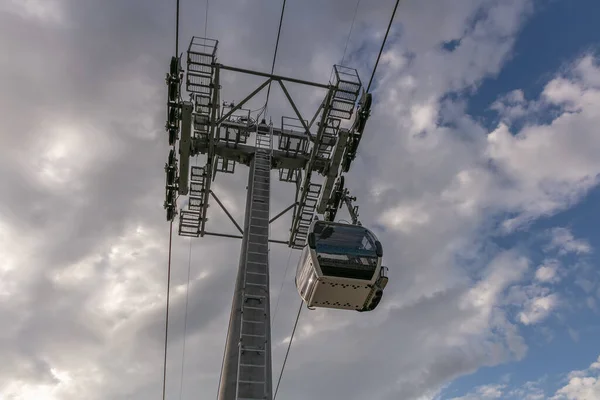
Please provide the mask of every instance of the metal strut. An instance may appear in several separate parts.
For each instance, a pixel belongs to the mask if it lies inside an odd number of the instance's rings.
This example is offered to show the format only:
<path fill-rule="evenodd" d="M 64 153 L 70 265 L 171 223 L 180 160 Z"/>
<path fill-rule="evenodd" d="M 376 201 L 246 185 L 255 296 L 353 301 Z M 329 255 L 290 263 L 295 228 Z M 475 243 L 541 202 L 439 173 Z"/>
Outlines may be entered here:
<path fill-rule="evenodd" d="M 360 221 L 358 219 L 358 206 L 353 206 L 352 202 L 357 200 L 356 197 L 350 197 L 349 194 L 348 190 L 346 189 L 344 193 L 343 200 L 347 207 L 350 214 L 352 220 L 352 224 L 357 225 L 361 225 Z"/>
<path fill-rule="evenodd" d="M 361 223 L 358 219 L 359 216 L 358 211 L 359 206 L 352 203 L 358 199 L 355 197 L 351 197 L 348 189 L 344 187 L 344 177 L 341 175 L 336 183 L 331 197 L 326 205 L 325 220 L 332 222 L 334 221 L 337 213 L 337 210 L 342 208 L 344 204 L 348 209 L 353 225 L 361 225 Z"/>

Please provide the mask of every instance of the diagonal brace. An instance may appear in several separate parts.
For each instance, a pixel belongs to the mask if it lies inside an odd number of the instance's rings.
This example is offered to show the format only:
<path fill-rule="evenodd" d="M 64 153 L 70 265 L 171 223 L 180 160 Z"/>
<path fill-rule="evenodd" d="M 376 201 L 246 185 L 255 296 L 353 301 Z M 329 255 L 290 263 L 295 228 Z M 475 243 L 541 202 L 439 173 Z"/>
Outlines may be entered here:
<path fill-rule="evenodd" d="M 228 211 L 212 190 L 211 189 L 210 193 L 222 209 L 233 223 L 241 234 L 243 234 L 243 230 Z"/>
<path fill-rule="evenodd" d="M 236 111 L 239 109 L 248 101 L 258 93 L 272 81 L 272 79 L 268 79 L 250 94 L 235 106 L 228 112 L 218 120 L 217 125 L 219 125 L 228 118 Z"/>
<path fill-rule="evenodd" d="M 284 84 L 281 80 L 277 80 L 280 85 L 289 102 L 301 123 L 306 133 L 312 141 L 313 137 L 311 133 L 309 128 L 303 118 L 286 88 Z"/>
<path fill-rule="evenodd" d="M 289 206 L 281 212 L 271 219 L 269 220 L 269 224 L 273 222 L 289 211 L 291 209 L 297 205 L 299 203 L 295 202 Z"/>

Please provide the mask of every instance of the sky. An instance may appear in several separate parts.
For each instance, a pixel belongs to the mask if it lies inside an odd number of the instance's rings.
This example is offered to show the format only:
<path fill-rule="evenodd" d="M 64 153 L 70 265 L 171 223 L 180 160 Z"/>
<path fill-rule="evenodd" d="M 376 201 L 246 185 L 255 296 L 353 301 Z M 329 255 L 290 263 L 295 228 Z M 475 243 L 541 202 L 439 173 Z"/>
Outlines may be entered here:
<path fill-rule="evenodd" d="M 403 0 L 400 6 L 372 88 L 375 105 L 357 156 L 345 184 L 359 200 L 361 221 L 379 235 L 390 277 L 381 305 L 370 314 L 333 310 L 303 310 L 278 395 L 285 399 L 464 400 L 470 399 L 579 400 L 600 399 L 600 292 L 598 216 L 600 157 L 600 52 L 600 33 L 595 27 L 600 4 L 593 0 Z M 166 74 L 174 48 L 174 0 L 1 0 L 0 5 L 0 120 L 0 172 L 5 188 L 0 197 L 0 400 L 147 399 L 161 397 L 169 227 L 164 214 L 164 165 L 168 152 L 165 124 Z M 208 237 L 192 240 L 175 236 L 173 246 L 167 399 L 215 399 L 241 242 Z M 220 63 L 264 71 L 270 70 L 281 4 L 279 0 L 211 0 L 205 27 L 205 0 L 182 0 L 181 48 L 184 52 L 193 34 L 218 39 Z M 333 64 L 341 61 L 356 6 L 355 0 L 288 0 L 275 73 L 327 83 Z M 299 252 L 273 244 L 270 259 L 273 320 L 273 371 L 279 372 L 300 301 L 292 279 Z M 344 59 L 367 82 L 395 1 L 362 0 Z M 243 217 L 247 168 L 238 165 L 236 175 L 218 175 L 213 189 L 239 222 Z M 223 78 L 222 100 L 239 101 L 260 81 L 231 73 Z M 273 183 L 271 210 L 274 214 L 294 201 L 292 184 Z M 290 87 L 303 113 L 314 112 L 324 94 Z M 273 91 L 268 115 L 277 123 L 282 115 L 291 115 L 280 93 Z M 215 204 L 209 209 L 209 227 L 236 232 Z M 285 239 L 291 219 L 287 215 L 272 226 L 272 237 Z"/>

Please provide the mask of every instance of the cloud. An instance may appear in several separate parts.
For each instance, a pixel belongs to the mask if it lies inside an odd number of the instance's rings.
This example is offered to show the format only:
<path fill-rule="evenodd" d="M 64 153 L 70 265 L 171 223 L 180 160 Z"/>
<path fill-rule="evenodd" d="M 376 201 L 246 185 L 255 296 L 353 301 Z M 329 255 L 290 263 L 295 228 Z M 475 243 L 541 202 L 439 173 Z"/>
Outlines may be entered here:
<path fill-rule="evenodd" d="M 506 385 L 484 385 L 475 389 L 473 393 L 463 396 L 453 398 L 449 400 L 459 400 L 498 399 L 502 398 Z"/>
<path fill-rule="evenodd" d="M 35 20 L 37 22 L 56 24 L 63 23 L 65 18 L 64 2 L 60 0 L 8 0 L 1 5 L 0 6 L 0 12 L 5 12 L 14 14 L 22 18 Z"/>
<path fill-rule="evenodd" d="M 518 316 L 521 323 L 528 325 L 536 324 L 547 318 L 554 309 L 558 306 L 559 302 L 558 296 L 552 293 L 551 295 L 540 297 L 530 300 L 525 304 L 524 309 Z"/>
<path fill-rule="evenodd" d="M 557 391 L 551 399 L 556 400 L 583 400 L 600 398 L 600 356 L 597 361 L 591 364 L 587 370 L 579 371 L 574 371 L 570 373 L 568 383 Z"/>
<path fill-rule="evenodd" d="M 528 102 L 525 98 L 523 90 L 517 89 L 503 96 L 494 102 L 490 107 L 490 109 L 496 111 L 507 125 L 525 118 L 529 121 L 546 109 L 541 102 L 532 101 Z"/>
<path fill-rule="evenodd" d="M 550 233 L 551 235 L 551 239 L 547 248 L 550 250 L 557 250 L 560 255 L 564 255 L 569 253 L 584 254 L 589 254 L 592 250 L 592 249 L 588 241 L 583 239 L 576 239 L 568 228 L 553 228 Z"/>
<path fill-rule="evenodd" d="M 535 278 L 539 281 L 545 283 L 557 283 L 561 278 L 558 272 L 560 267 L 560 263 L 556 260 L 547 260 L 543 265 L 539 266 L 535 273 Z"/>
<path fill-rule="evenodd" d="M 533 218 L 554 213 L 572 205 L 597 183 L 597 178 L 600 168 L 589 149 L 598 147 L 593 128 L 597 117 L 593 110 L 600 101 L 600 90 L 584 77 L 596 74 L 590 65 L 589 57 L 585 56 L 573 64 L 572 71 L 586 70 L 586 74 L 573 81 L 559 77 L 548 83 L 544 91 L 545 100 L 551 104 L 564 106 L 566 101 L 579 110 L 576 115 L 565 108 L 550 123 L 526 125 L 516 134 L 512 134 L 506 124 L 500 123 L 496 129 L 489 134 L 484 148 L 485 162 L 493 165 L 494 169 L 475 167 L 459 172 L 456 176 L 454 186 L 446 190 L 446 197 L 458 206 L 474 203 L 478 205 L 515 215 L 504 220 L 502 226 L 508 231 L 512 231 Z M 558 229 L 555 233 L 564 244 L 578 247 L 569 247 L 568 251 L 588 252 L 589 248 L 583 243 L 569 241 L 568 231 Z M 557 88 L 568 84 L 573 95 L 561 95 Z M 561 160 L 560 166 L 556 162 L 557 158 Z M 567 136 L 564 132 L 574 133 Z"/>
<path fill-rule="evenodd" d="M 546 391 L 542 387 L 548 386 L 548 381 L 547 377 L 543 377 L 535 381 L 529 381 L 518 386 L 510 385 L 510 381 L 497 384 L 489 384 L 476 387 L 466 395 L 453 398 L 450 400 L 493 399 L 500 398 L 504 399 L 525 400 L 541 400 L 545 399 L 558 400 L 588 400 L 600 398 L 600 356 L 598 359 L 594 362 L 586 370 L 576 370 L 562 374 L 566 379 L 567 383 L 563 386 L 557 388 L 551 396 L 546 396 Z"/>
<path fill-rule="evenodd" d="M 597 169 L 596 65 L 588 58 L 576 64 L 575 75 L 551 82 L 544 96 L 578 114 L 564 112 L 548 125 L 528 126 L 513 137 L 501 125 L 492 134 L 466 113 L 464 102 L 448 100 L 448 93 L 472 93 L 486 79 L 498 73 L 509 58 L 519 30 L 532 11 L 532 1 L 467 0 L 459 4 L 406 2 L 377 75 L 374 112 L 347 183 L 361 203 L 361 219 L 368 225 L 377 220 L 388 230 L 380 234 L 391 279 L 382 304 L 376 313 L 362 314 L 322 310 L 304 312 L 282 385 L 286 398 L 417 399 L 435 393 L 450 381 L 480 368 L 524 357 L 528 345 L 505 309 L 507 291 L 526 277 L 531 262 L 516 250 L 487 250 L 492 221 L 513 214 L 513 226 L 574 204 L 593 184 Z M 10 12 L 0 13 L 0 44 L 13 57 L 0 60 L 0 114 L 2 118 L 0 168 L 7 190 L 0 193 L 0 319 L 11 322 L 0 333 L 0 394 L 68 399 L 146 399 L 160 393 L 168 232 L 162 205 L 167 146 L 164 131 L 164 75 L 173 47 L 172 5 L 158 2 L 101 2 L 61 1 L 60 19 L 34 17 L 22 7 L 40 7 L 41 2 L 10 2 Z M 239 242 L 204 238 L 193 243 L 183 398 L 214 398 L 239 253 Z M 314 0 L 289 5 L 296 18 L 286 18 L 276 73 L 326 82 L 332 63 L 340 58 L 352 14 L 341 0 L 326 3 Z M 219 58 L 223 63 L 269 71 L 278 19 L 279 1 L 259 6 L 252 2 L 228 0 L 212 3 L 208 34 L 220 40 Z M 177 396 L 179 388 L 189 241 L 175 237 L 173 249 L 172 303 L 168 363 L 167 393 Z M 367 78 L 389 15 L 389 3 L 366 6 L 352 42 L 350 59 Z M 289 335 L 298 300 L 290 273 L 282 294 L 273 339 L 278 344 Z M 219 175 L 215 189 L 239 221 L 242 212 L 246 177 Z M 197 22 L 204 12 L 201 2 L 187 2 L 182 18 L 182 39 L 204 30 Z M 224 76 L 223 100 L 237 100 L 257 82 Z M 271 283 L 278 286 L 289 250 L 272 246 L 271 253 Z M 272 210 L 284 209 L 291 201 L 294 188 L 274 182 Z M 213 228 L 231 225 L 214 204 L 208 212 Z M 275 119 L 285 111 L 276 94 L 269 105 Z M 317 96 L 310 91 L 298 107 L 310 110 Z M 281 219 L 272 234 L 286 236 L 289 220 Z M 275 346 L 274 371 L 280 363 L 285 346 Z M 458 47 L 450 53 L 440 45 L 459 38 Z"/>
<path fill-rule="evenodd" d="M 542 400 L 546 399 L 545 392 L 540 386 L 544 384 L 545 378 L 535 381 L 529 381 L 519 386 L 511 385 L 511 378 L 510 377 L 497 384 L 489 384 L 476 387 L 463 396 L 451 398 L 448 400 L 469 400 L 500 399 L 523 400 Z"/>

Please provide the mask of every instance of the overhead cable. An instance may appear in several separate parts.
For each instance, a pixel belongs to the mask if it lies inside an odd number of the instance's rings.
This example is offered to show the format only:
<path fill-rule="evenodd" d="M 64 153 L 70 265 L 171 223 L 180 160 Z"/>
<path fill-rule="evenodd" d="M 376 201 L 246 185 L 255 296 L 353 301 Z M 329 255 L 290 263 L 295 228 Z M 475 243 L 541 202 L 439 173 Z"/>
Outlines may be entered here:
<path fill-rule="evenodd" d="M 180 0 L 176 0 L 176 25 L 175 52 L 175 56 L 178 57 L 179 53 L 179 29 L 180 9 Z"/>
<path fill-rule="evenodd" d="M 273 315 L 271 324 L 274 324 L 278 309 L 283 290 L 283 288 L 287 275 L 290 265 L 291 258 L 292 252 L 293 249 L 290 247 L 289 255 L 287 260 L 286 267 L 281 283 L 280 288 L 277 299 L 274 313 Z"/>
<path fill-rule="evenodd" d="M 173 225 L 173 220 L 171 220 L 170 225 L 168 257 L 167 285 L 166 306 L 165 332 L 164 351 L 163 381 L 163 391 L 162 389 L 163 400 L 166 400 L 166 385 L 167 363 L 168 332 L 169 326 L 169 312 L 170 292 L 171 270 L 172 239 Z"/>
<path fill-rule="evenodd" d="M 188 260 L 187 286 L 186 287 L 186 298 L 184 316 L 183 342 L 182 353 L 181 373 L 180 384 L 180 400 L 182 399 L 183 387 L 184 373 L 185 359 L 186 341 L 187 331 L 188 313 L 189 295 L 189 291 L 191 272 L 192 246 L 192 241 L 190 237 Z"/>
<path fill-rule="evenodd" d="M 279 24 L 276 42 L 274 54 L 272 63 L 271 76 L 274 72 L 279 43 L 281 32 L 283 19 L 287 0 L 283 0 L 282 7 Z M 266 100 L 264 108 L 262 112 L 266 112 L 268 105 L 271 87 L 272 82 L 269 82 Z M 260 113 L 259 116 L 260 118 Z"/>
<path fill-rule="evenodd" d="M 301 300 L 297 315 L 288 346 L 286 353 L 281 370 L 278 380 L 275 392 L 272 400 L 276 400 L 276 398 L 281 381 L 285 368 L 288 357 L 293 340 L 297 326 L 304 302 Z"/>
<path fill-rule="evenodd" d="M 400 2 L 400 0 L 396 0 L 395 6 L 390 19 L 389 24 L 387 28 L 386 33 L 384 38 L 377 58 L 367 89 L 367 93 L 368 93 L 372 84 L 374 77 L 376 71 L 378 66 L 379 62 L 381 56 L 389 34 L 395 15 L 398 6 Z"/>
<path fill-rule="evenodd" d="M 346 42 L 342 59 L 340 63 L 343 67 L 347 50 L 351 36 L 357 15 L 357 14 L 361 0 L 357 0 L 357 4 L 356 5 L 352 22 L 347 38 Z"/>
<path fill-rule="evenodd" d="M 209 8 L 209 0 L 206 1 L 205 14 L 205 23 L 204 36 L 206 39 L 207 35 L 208 20 Z"/>
<path fill-rule="evenodd" d="M 165 333 L 164 350 L 163 371 L 162 399 L 166 400 L 166 386 L 167 364 L 168 339 L 169 319 L 170 292 L 171 270 L 172 244 L 173 220 L 171 220 L 169 226 L 168 262 L 167 275 L 166 311 L 165 314 Z M 178 57 L 179 51 L 179 34 L 180 4 L 180 0 L 176 0 L 176 16 L 175 49 L 175 57 Z"/>

